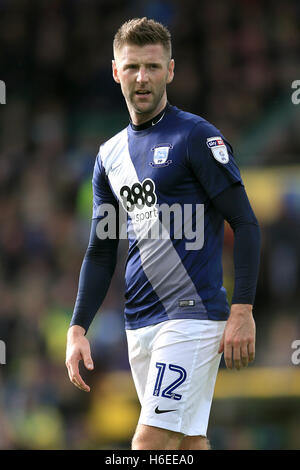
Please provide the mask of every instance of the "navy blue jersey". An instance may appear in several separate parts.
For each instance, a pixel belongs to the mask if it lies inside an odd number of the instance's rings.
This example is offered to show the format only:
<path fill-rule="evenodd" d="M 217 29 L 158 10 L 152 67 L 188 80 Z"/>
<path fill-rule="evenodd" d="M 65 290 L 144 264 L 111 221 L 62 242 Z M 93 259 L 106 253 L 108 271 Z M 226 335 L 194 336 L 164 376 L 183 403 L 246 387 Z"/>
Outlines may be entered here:
<path fill-rule="evenodd" d="M 210 201 L 234 183 L 242 182 L 240 173 L 233 156 L 232 148 L 217 128 L 202 118 L 167 104 L 165 112 L 156 124 L 143 130 L 136 130 L 130 125 L 101 146 L 95 162 L 93 178 L 93 218 L 99 218 L 99 208 L 103 203 L 120 204 L 128 214 L 127 228 L 129 245 L 125 276 L 125 325 L 129 330 L 171 319 L 194 318 L 216 320 L 226 320 L 230 311 L 223 285 L 222 264 L 222 254 L 224 227 L 224 219 Z M 175 212 L 169 211 L 170 225 L 166 226 L 162 208 L 175 208 Z M 159 230 L 159 236 L 148 236 L 151 231 Z"/>

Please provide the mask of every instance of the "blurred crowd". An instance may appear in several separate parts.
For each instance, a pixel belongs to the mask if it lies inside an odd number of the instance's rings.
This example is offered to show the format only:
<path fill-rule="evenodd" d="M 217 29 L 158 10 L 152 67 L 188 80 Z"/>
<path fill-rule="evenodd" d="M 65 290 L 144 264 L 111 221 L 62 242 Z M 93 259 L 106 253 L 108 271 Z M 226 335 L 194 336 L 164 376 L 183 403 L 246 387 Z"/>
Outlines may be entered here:
<path fill-rule="evenodd" d="M 6 82 L 6 105 L 0 105 L 0 336 L 6 345 L 6 364 L 0 366 L 0 449 L 91 448 L 127 448 L 139 413 L 139 407 L 135 393 L 127 379 L 129 369 L 123 319 L 124 265 L 127 247 L 126 242 L 120 244 L 118 266 L 108 295 L 89 332 L 96 371 L 84 376 L 92 387 L 91 394 L 84 394 L 70 384 L 64 364 L 66 335 L 76 296 L 79 271 L 88 240 L 91 214 L 91 175 L 99 145 L 129 123 L 122 94 L 111 76 L 112 42 L 115 31 L 127 19 L 140 16 L 151 17 L 167 25 L 173 35 L 173 49 L 176 65 L 174 82 L 169 88 L 169 101 L 182 109 L 199 114 L 216 125 L 233 145 L 238 164 L 265 166 L 298 164 L 300 152 L 299 111 L 290 99 L 292 82 L 299 77 L 300 37 L 299 32 L 300 2 L 289 0 L 283 4 L 275 1 L 220 1 L 174 0 L 55 0 L 42 2 L 31 0 L 0 0 L 0 33 L 1 55 L 0 78 Z M 300 190 L 298 186 L 284 198 L 276 219 L 266 223 L 260 219 L 262 234 L 262 261 L 255 308 L 258 347 L 256 365 L 275 366 L 291 366 L 289 344 L 300 338 L 299 309 L 300 250 L 299 245 L 300 207 Z M 271 440 L 268 427 L 261 429 L 261 443 L 253 440 L 258 428 L 242 428 L 243 441 L 235 441 L 237 428 L 230 430 L 232 438 L 224 441 L 221 424 L 215 434 L 216 447 L 257 445 L 276 448 L 288 444 L 279 435 Z M 233 280 L 232 255 L 233 233 L 226 228 L 224 249 L 224 280 L 230 296 Z"/>

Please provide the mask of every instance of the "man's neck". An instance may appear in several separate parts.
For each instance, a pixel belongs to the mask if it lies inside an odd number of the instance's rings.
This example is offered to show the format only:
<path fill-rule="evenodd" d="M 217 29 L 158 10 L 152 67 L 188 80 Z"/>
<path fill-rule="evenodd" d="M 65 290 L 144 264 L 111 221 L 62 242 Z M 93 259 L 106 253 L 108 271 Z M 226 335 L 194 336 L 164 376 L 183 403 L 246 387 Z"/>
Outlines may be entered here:
<path fill-rule="evenodd" d="M 130 125 L 133 130 L 138 131 L 144 130 L 150 127 L 152 127 L 162 120 L 167 110 L 170 106 L 167 102 L 164 108 L 159 112 L 146 121 L 143 121 L 141 124 L 137 125 L 133 123 L 131 119 L 130 120 Z"/>
<path fill-rule="evenodd" d="M 131 111 L 129 108 L 130 119 L 133 125 L 138 126 L 139 126 L 149 121 L 156 116 L 166 107 L 167 103 L 167 97 L 163 97 L 163 98 L 160 103 L 154 111 L 149 113 L 137 113 L 132 109 Z"/>

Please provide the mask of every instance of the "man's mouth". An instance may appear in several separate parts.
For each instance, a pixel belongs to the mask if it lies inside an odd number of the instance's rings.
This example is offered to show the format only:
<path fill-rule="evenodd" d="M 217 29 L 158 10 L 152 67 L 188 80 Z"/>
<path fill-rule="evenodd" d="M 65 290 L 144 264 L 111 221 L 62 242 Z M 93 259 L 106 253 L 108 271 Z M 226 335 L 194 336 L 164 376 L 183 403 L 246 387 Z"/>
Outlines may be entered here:
<path fill-rule="evenodd" d="M 134 94 L 141 95 L 149 95 L 151 92 L 147 90 L 138 90 L 134 92 L 136 93 Z"/>

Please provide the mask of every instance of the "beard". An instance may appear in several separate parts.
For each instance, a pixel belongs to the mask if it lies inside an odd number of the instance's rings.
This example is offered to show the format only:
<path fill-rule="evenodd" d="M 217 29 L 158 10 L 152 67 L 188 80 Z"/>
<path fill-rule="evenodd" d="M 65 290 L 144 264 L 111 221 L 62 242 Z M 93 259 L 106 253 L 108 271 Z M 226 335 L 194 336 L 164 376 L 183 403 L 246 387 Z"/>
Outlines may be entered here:
<path fill-rule="evenodd" d="M 143 102 L 139 102 L 139 99 L 135 93 L 136 92 L 130 93 L 128 101 L 126 98 L 126 101 L 130 108 L 134 109 L 137 114 L 151 114 L 156 110 L 160 103 L 164 95 L 166 89 L 165 84 L 159 89 L 154 92 L 152 90 L 148 99 Z"/>

